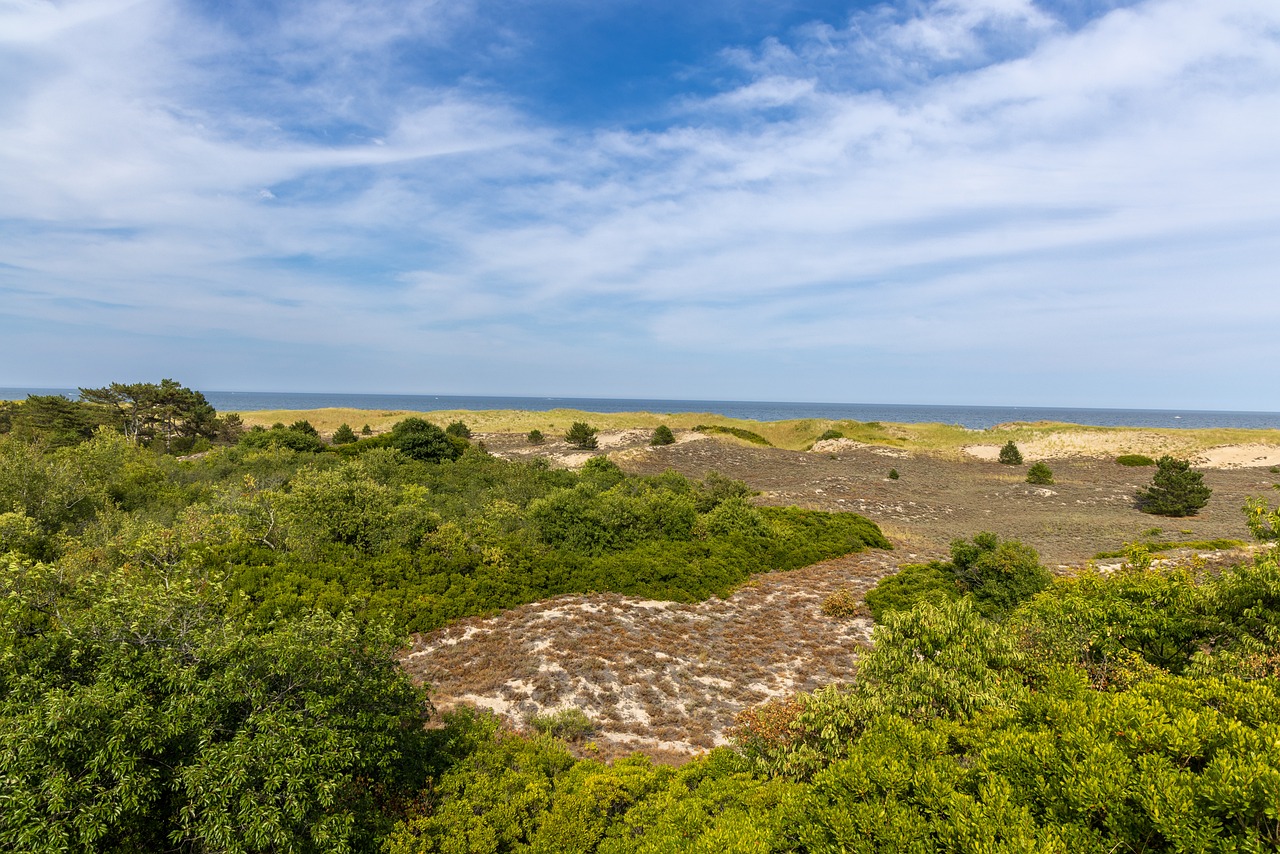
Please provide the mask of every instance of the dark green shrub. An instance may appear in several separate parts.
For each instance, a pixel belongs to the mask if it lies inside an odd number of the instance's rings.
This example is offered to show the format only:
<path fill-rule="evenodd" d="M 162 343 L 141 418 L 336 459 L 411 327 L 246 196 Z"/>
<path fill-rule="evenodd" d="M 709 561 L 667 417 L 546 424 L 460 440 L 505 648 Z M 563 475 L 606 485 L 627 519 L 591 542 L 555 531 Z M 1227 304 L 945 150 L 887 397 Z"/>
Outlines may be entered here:
<path fill-rule="evenodd" d="M 426 462 L 438 462 L 457 459 L 462 452 L 441 428 L 421 418 L 412 417 L 399 422 L 392 427 L 390 444 L 410 458 Z"/>
<path fill-rule="evenodd" d="M 896 468 L 890 468 L 888 475 L 889 479 L 898 480 L 900 476 Z"/>
<path fill-rule="evenodd" d="M 1116 462 L 1122 466 L 1135 467 L 1139 467 L 1152 466 L 1156 465 L 1156 461 L 1148 456 L 1140 454 L 1127 454 L 1116 457 Z"/>
<path fill-rule="evenodd" d="M 583 422 L 575 422 L 565 434 L 565 440 L 574 447 L 581 450 L 593 450 L 598 447 L 597 436 L 597 429 Z"/>
<path fill-rule="evenodd" d="M 526 438 L 528 443 L 532 445 L 540 445 L 545 442 L 545 438 L 542 432 L 537 429 L 531 429 Z"/>
<path fill-rule="evenodd" d="M 361 434 L 367 436 L 372 435 L 372 430 L 369 424 L 366 423 L 361 430 Z"/>
<path fill-rule="evenodd" d="M 999 453 L 998 459 L 1001 464 L 1010 465 L 1021 465 L 1024 461 L 1021 453 L 1014 442 L 1010 439 L 1001 449 Z"/>
<path fill-rule="evenodd" d="M 445 429 L 445 433 L 449 435 L 461 438 L 468 439 L 472 439 L 472 430 L 461 420 L 450 423 Z"/>
<path fill-rule="evenodd" d="M 974 536 L 972 541 L 956 540 L 951 543 L 952 570 L 959 586 L 974 596 L 979 610 L 984 616 L 999 618 L 1049 585 L 1053 577 L 1039 562 L 1039 556 L 1035 549 L 1015 540 L 1001 542 L 995 533 L 983 532 Z"/>
<path fill-rule="evenodd" d="M 865 595 L 865 602 L 873 618 L 880 623 L 889 612 L 909 610 L 923 602 L 938 604 L 960 598 L 961 593 L 949 565 L 937 562 L 926 564 L 910 564 L 902 566 L 896 574 L 884 578 Z"/>
<path fill-rule="evenodd" d="M 295 422 L 288 426 L 290 430 L 312 436 L 319 437 L 319 431 L 307 420 L 303 419 Z"/>
<path fill-rule="evenodd" d="M 844 438 L 844 434 L 837 430 L 833 429 L 829 429 L 817 437 L 816 441 L 820 441 Z"/>
<path fill-rule="evenodd" d="M 665 425 L 659 425 L 654 431 L 649 443 L 652 446 L 662 446 L 674 444 L 675 438 L 670 428 Z"/>
<path fill-rule="evenodd" d="M 1212 490 L 1203 484 L 1203 474 L 1190 469 L 1190 462 L 1164 455 L 1157 462 L 1157 470 L 1151 486 L 1137 493 L 1140 509 L 1151 514 L 1175 517 L 1193 515 L 1208 502 Z"/>
<path fill-rule="evenodd" d="M 335 431 L 332 438 L 332 444 L 337 445 L 350 444 L 356 442 L 357 438 L 353 430 L 347 423 L 342 423 Z"/>
<path fill-rule="evenodd" d="M 1030 484 L 1047 485 L 1055 483 L 1051 470 L 1044 462 L 1037 462 L 1030 467 L 1027 475 L 1026 482 Z"/>

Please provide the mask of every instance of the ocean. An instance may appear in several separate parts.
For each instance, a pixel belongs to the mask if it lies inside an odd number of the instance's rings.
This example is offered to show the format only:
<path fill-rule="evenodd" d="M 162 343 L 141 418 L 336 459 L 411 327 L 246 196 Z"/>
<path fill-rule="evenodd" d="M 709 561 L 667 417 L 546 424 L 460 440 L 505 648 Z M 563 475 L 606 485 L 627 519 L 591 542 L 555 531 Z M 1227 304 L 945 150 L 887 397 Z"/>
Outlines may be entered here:
<path fill-rule="evenodd" d="M 954 424 L 973 429 L 986 429 L 1002 423 L 1050 421 L 1096 426 L 1280 429 L 1280 412 L 1249 412 L 1045 407 L 928 405 L 596 398 L 322 393 L 204 391 L 205 396 L 218 412 L 288 409 L 348 408 L 391 411 L 480 410 L 509 409 L 540 411 L 570 409 L 604 413 L 639 411 L 658 413 L 708 413 L 733 418 L 761 421 L 812 419 Z M 71 389 L 0 388 L 0 400 L 21 400 L 29 394 L 61 394 L 75 399 L 79 392 Z"/>

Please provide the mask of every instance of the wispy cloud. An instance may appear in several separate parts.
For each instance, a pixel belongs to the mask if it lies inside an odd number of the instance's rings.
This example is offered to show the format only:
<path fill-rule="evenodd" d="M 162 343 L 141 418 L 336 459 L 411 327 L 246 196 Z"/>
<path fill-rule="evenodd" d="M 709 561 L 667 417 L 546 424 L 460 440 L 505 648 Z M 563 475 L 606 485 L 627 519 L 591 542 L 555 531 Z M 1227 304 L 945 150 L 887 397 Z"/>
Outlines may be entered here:
<path fill-rule="evenodd" d="M 9 82 L 0 98 L 0 330 L 9 383 L 101 381 L 96 372 L 117 369 L 106 340 L 166 374 L 203 374 L 220 338 L 258 358 L 230 360 L 217 385 L 404 390 L 1280 408 L 1280 400 L 1237 371 L 1242 336 L 1267 349 L 1280 312 L 1272 280 L 1280 244 L 1280 8 L 1268 0 L 1172 0 L 1063 6 L 1019 0 L 951 0 L 882 6 L 706 56 L 741 82 L 673 101 L 665 124 L 647 129 L 561 127 L 463 67 L 440 69 L 486 13 L 481 3 L 184 4 L 85 1 L 0 5 L 0 68 Z M 31 359 L 31 331 L 88 328 L 85 344 L 48 345 Z M 1158 361 L 1149 356 L 1170 339 L 1190 343 Z M 655 363 L 694 367 L 654 373 Z M 494 43 L 537 36 L 503 33 Z"/>

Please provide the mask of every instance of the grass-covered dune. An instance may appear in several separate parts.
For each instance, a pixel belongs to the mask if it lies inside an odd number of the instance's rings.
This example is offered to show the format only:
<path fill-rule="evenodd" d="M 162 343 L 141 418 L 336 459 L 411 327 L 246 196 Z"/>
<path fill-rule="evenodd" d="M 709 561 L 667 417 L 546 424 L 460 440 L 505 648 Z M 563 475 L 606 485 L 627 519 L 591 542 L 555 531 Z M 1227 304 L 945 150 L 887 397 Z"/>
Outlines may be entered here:
<path fill-rule="evenodd" d="M 964 449 L 1013 441 L 1019 445 L 1042 446 L 1083 456 L 1113 456 L 1120 453 L 1166 453 L 1187 456 L 1222 446 L 1257 445 L 1280 447 L 1280 430 L 1101 427 L 1055 422 L 1016 422 L 982 430 L 937 423 L 900 424 L 821 419 L 762 421 L 729 418 L 711 413 L 657 413 L 645 412 L 597 413 L 567 409 L 543 411 L 500 410 L 443 410 L 424 412 L 330 408 L 326 409 L 248 411 L 239 414 L 247 426 L 261 426 L 307 420 L 323 434 L 331 433 L 344 423 L 359 431 L 366 424 L 377 434 L 409 416 L 423 417 L 442 425 L 461 420 L 476 432 L 525 433 L 536 428 L 551 438 L 559 437 L 575 422 L 586 422 L 601 430 L 653 428 L 662 423 L 677 431 L 704 425 L 735 427 L 763 437 L 777 448 L 807 451 L 819 437 L 832 431 L 851 441 L 957 457 L 966 455 Z"/>

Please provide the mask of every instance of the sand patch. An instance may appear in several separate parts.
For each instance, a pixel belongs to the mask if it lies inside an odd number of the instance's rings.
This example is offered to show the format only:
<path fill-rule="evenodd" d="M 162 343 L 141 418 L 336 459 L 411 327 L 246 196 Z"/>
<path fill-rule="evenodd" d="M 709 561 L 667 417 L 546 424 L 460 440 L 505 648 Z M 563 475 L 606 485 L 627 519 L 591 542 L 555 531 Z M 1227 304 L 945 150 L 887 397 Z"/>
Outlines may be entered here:
<path fill-rule="evenodd" d="M 900 459 L 910 458 L 911 454 L 905 450 L 874 445 L 845 438 L 830 439 L 815 442 L 809 452 L 814 453 L 836 453 L 863 450 L 882 456 Z"/>
<path fill-rule="evenodd" d="M 1253 467 L 1267 467 L 1280 465 L 1280 446 L 1260 444 L 1247 444 L 1224 446 L 1210 449 L 1194 456 L 1193 462 L 1196 466 L 1208 468 L 1233 469 Z"/>

